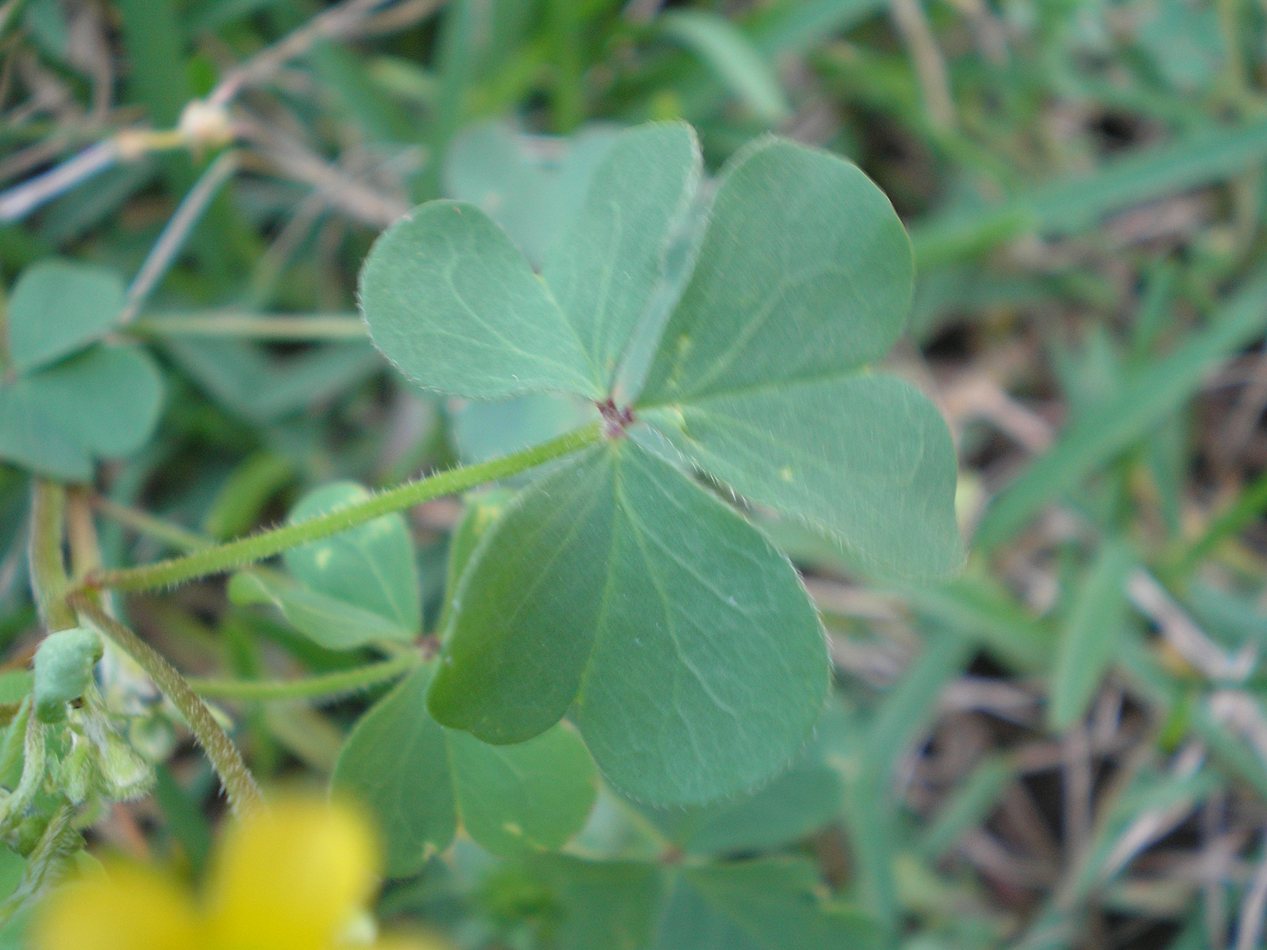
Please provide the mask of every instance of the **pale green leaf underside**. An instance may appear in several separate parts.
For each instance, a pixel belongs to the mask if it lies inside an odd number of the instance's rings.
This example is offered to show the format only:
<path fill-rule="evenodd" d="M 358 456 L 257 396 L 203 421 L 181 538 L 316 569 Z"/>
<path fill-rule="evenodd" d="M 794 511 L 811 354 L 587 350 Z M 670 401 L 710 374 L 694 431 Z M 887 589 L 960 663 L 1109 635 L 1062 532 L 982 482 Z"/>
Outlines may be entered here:
<path fill-rule="evenodd" d="M 419 207 L 384 232 L 372 248 L 361 274 L 360 301 L 375 344 L 404 374 L 422 386 L 457 395 L 489 400 L 534 391 L 571 391 L 599 399 L 584 347 L 545 285 L 506 234 L 477 207 L 449 201 L 435 201 Z"/>
<path fill-rule="evenodd" d="M 561 725 L 530 741 L 514 746 L 489 746 L 467 734 L 442 728 L 427 712 L 425 696 L 433 671 L 430 666 L 417 670 L 360 719 L 343 747 L 332 780 L 334 790 L 354 796 L 373 812 L 386 836 L 388 875 L 401 876 L 417 871 L 430 851 L 448 848 L 460 823 L 470 836 L 492 852 L 505 855 L 559 848 L 582 827 L 596 796 L 596 770 L 578 735 Z"/>
<path fill-rule="evenodd" d="M 901 332 L 912 289 L 912 257 L 905 231 L 884 194 L 856 167 L 829 154 L 769 138 L 741 152 L 724 171 L 691 279 L 668 322 L 639 401 L 642 406 L 673 402 L 843 373 L 882 357 Z"/>
<path fill-rule="evenodd" d="M 97 347 L 85 353 L 0 386 L 0 457 L 52 477 L 72 481 L 89 480 L 95 457 L 119 458 L 136 450 L 148 440 L 157 422 L 162 398 L 161 378 L 152 360 L 141 350 L 129 347 Z"/>
<path fill-rule="evenodd" d="M 852 375 L 712 396 L 678 407 L 646 411 L 643 416 L 666 436 L 688 459 L 744 496 L 819 525 L 856 554 L 885 573 L 905 577 L 940 576 L 960 566 L 962 545 L 954 514 L 956 460 L 949 434 L 938 412 L 920 392 L 901 380 L 883 375 Z"/>
<path fill-rule="evenodd" d="M 573 717 L 606 778 L 632 797 L 662 804 L 698 803 L 719 798 L 759 784 L 787 764 L 808 734 L 820 710 L 827 679 L 825 646 L 817 618 L 792 567 L 757 530 L 715 498 L 630 442 L 602 446 L 530 487 L 487 537 L 463 580 L 452 631 L 430 698 L 431 711 L 442 721 L 493 742 L 514 742 L 542 732 L 573 706 Z"/>
<path fill-rule="evenodd" d="M 421 626 L 421 597 L 413 543 L 402 514 L 389 514 L 338 534 L 285 552 L 283 561 L 291 574 L 304 585 L 314 591 L 378 615 L 409 634 L 417 634 Z M 293 524 L 369 498 L 369 491 L 356 483 L 340 482 L 323 486 L 305 495 L 292 509 L 289 519 Z"/>
<path fill-rule="evenodd" d="M 593 176 L 585 200 L 572 226 L 546 258 L 542 274 L 582 344 L 595 375 L 593 381 L 602 393 L 610 391 L 621 355 L 644 315 L 664 271 L 665 257 L 674 233 L 681 224 L 699 178 L 700 156 L 693 132 L 684 122 L 646 125 L 622 133 Z"/>
<path fill-rule="evenodd" d="M 21 274 L 11 292 L 7 314 L 10 360 L 15 370 L 24 373 L 70 354 L 104 335 L 120 318 L 125 302 L 124 286 L 120 277 L 112 271 L 94 266 L 54 259 L 36 263 Z"/>
<path fill-rule="evenodd" d="M 324 593 L 307 588 L 282 576 L 253 572 L 244 572 L 233 577 L 229 590 L 231 598 L 238 604 L 268 604 L 276 608 L 295 629 L 322 647 L 332 650 L 352 650 L 380 641 L 408 642 L 418 635 L 416 629 L 403 627 L 395 621 L 380 614 Z"/>

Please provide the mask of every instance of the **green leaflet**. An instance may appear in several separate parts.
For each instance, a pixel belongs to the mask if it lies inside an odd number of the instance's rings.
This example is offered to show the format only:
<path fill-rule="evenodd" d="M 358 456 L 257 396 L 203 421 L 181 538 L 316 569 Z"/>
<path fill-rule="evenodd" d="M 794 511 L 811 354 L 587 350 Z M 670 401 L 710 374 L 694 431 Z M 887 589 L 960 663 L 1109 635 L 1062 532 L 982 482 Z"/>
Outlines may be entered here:
<path fill-rule="evenodd" d="M 963 556 L 953 508 L 956 462 L 948 431 L 933 405 L 911 385 L 890 376 L 855 375 L 703 397 L 675 409 L 651 410 L 643 414 L 692 462 L 751 499 L 800 516 L 827 529 L 860 557 L 888 573 L 906 577 L 937 577 L 957 568 Z"/>
<path fill-rule="evenodd" d="M 546 259 L 542 274 L 583 345 L 603 394 L 611 390 L 620 358 L 649 305 L 663 270 L 671 238 L 683 219 L 699 177 L 700 155 L 692 129 L 680 122 L 639 127 L 621 135 L 591 180 L 588 195 L 574 224 Z"/>
<path fill-rule="evenodd" d="M 448 545 L 445 586 L 445 597 L 440 616 L 434 627 L 443 633 L 447 628 L 455 597 L 463 574 L 479 543 L 504 512 L 515 495 L 510 489 L 496 488 L 486 491 L 469 493 L 465 498 L 465 509 L 461 519 L 450 534 Z"/>
<path fill-rule="evenodd" d="M 322 647 L 333 650 L 351 650 L 380 641 L 409 642 L 418 631 L 404 628 L 391 619 L 324 593 L 307 588 L 283 576 L 264 572 L 246 571 L 233 576 L 228 587 L 228 595 L 233 602 L 241 605 L 268 604 L 276 608 L 294 628 Z"/>
<path fill-rule="evenodd" d="M 480 123 L 461 132 L 448 149 L 442 174 L 447 197 L 477 205 L 503 227 L 533 265 L 539 265 L 565 228 L 571 222 L 584 199 L 593 170 L 601 162 L 617 135 L 611 127 L 589 128 L 566 140 L 523 135 L 500 123 Z"/>
<path fill-rule="evenodd" d="M 15 388 L 26 390 L 31 401 L 42 408 L 59 431 L 98 456 L 115 457 L 135 452 L 147 441 L 156 424 L 161 402 L 161 381 L 153 361 L 140 349 L 131 347 L 99 347 L 19 381 Z"/>
<path fill-rule="evenodd" d="M 597 796 L 597 770 L 580 737 L 566 725 L 559 725 L 522 744 L 507 746 L 487 745 L 464 731 L 446 730 L 450 762 L 462 824 L 469 835 L 490 851 L 502 855 L 560 848 L 581 829 Z"/>
<path fill-rule="evenodd" d="M 665 329 L 638 404 L 644 406 L 695 401 L 703 396 L 757 389 L 845 373 L 883 356 L 900 334 L 911 297 L 912 265 L 908 238 L 886 197 L 858 168 L 828 154 L 769 137 L 735 156 L 723 175 L 691 278 Z"/>
<path fill-rule="evenodd" d="M 939 415 L 917 391 L 895 380 L 858 375 L 859 367 L 885 353 L 900 331 L 909 301 L 912 276 L 909 241 L 885 197 L 857 169 L 829 155 L 767 139 L 736 157 L 722 181 L 692 277 L 666 326 L 639 402 L 642 417 L 662 431 L 687 458 L 743 495 L 819 525 L 869 565 L 893 576 L 936 577 L 956 569 L 963 558 L 953 507 L 955 468 L 953 448 Z"/>
<path fill-rule="evenodd" d="M 531 741 L 513 746 L 489 746 L 464 733 L 443 729 L 426 711 L 426 691 L 433 672 L 428 665 L 413 673 L 359 721 L 341 752 L 332 781 L 334 790 L 354 796 L 368 806 L 387 835 L 387 871 L 394 877 L 416 872 L 430 852 L 448 848 L 460 822 L 472 838 L 496 854 L 510 855 L 560 847 L 582 827 L 596 796 L 595 768 L 578 737 L 564 726 L 554 727 Z"/>
<path fill-rule="evenodd" d="M 120 457 L 137 450 L 148 440 L 157 422 L 162 399 L 161 378 L 152 360 L 138 348 L 100 346 L 0 386 L 0 457 L 61 480 L 86 481 L 91 477 L 94 457 Z"/>
<path fill-rule="evenodd" d="M 334 791 L 351 795 L 371 810 L 385 838 L 387 875 L 403 876 L 421 867 L 429 849 L 442 850 L 451 842 L 456 830 L 455 797 L 446 769 L 447 755 L 444 731 L 425 711 L 425 688 L 432 675 L 429 667 L 419 668 L 360 719 L 342 749 L 331 781 Z"/>
<path fill-rule="evenodd" d="M 282 557 L 291 574 L 305 586 L 387 618 L 412 635 L 419 632 L 421 624 L 421 603 L 413 543 L 403 514 L 384 516 L 331 537 L 289 550 Z M 323 486 L 305 495 L 291 510 L 289 519 L 293 524 L 369 498 L 369 492 L 359 485 L 348 481 Z"/>
<path fill-rule="evenodd" d="M 485 539 L 459 590 L 450 639 L 429 700 L 437 719 L 493 742 L 513 742 L 538 734 L 574 706 L 574 718 L 606 778 L 631 796 L 664 804 L 698 803 L 737 792 L 768 779 L 785 766 L 818 717 L 827 683 L 827 656 L 816 616 L 792 567 L 759 532 L 721 502 L 630 442 L 597 449 L 531 487 Z"/>
<path fill-rule="evenodd" d="M 88 481 L 92 475 L 92 458 L 87 449 L 59 431 L 47 412 L 33 400 L 29 387 L 0 385 L 0 458 L 51 477 L 72 481 Z"/>
<path fill-rule="evenodd" d="M 137 347 L 95 345 L 120 321 L 125 301 L 123 281 L 114 273 L 102 268 L 51 258 L 25 269 L 13 287 L 5 316 L 9 373 L 0 385 L 0 458 L 53 478 L 69 481 L 89 481 L 96 457 L 121 457 L 137 450 L 148 440 L 157 422 L 162 399 L 161 377 L 152 360 Z"/>
<path fill-rule="evenodd" d="M 113 271 L 57 259 L 38 262 L 22 272 L 12 289 L 7 316 L 9 357 L 13 368 L 23 373 L 48 364 L 83 348 L 109 331 L 121 316 L 125 301 L 123 281 Z"/>
<path fill-rule="evenodd" d="M 475 206 L 440 200 L 420 207 L 387 230 L 374 245 L 361 273 L 360 298 L 375 343 L 400 371 L 422 386 L 458 395 L 489 399 L 536 391 L 573 391 L 600 398 L 582 343 L 546 287 L 505 233 Z"/>
<path fill-rule="evenodd" d="M 282 558 L 293 580 L 268 572 L 243 572 L 231 580 L 229 595 L 241 604 L 272 603 L 296 629 L 327 649 L 348 650 L 379 641 L 409 642 L 419 635 L 421 627 L 421 597 L 413 542 L 402 514 L 390 514 L 316 542 L 288 550 Z M 307 493 L 291 510 L 291 523 L 318 516 L 369 497 L 368 490 L 353 482 L 336 482 Z"/>

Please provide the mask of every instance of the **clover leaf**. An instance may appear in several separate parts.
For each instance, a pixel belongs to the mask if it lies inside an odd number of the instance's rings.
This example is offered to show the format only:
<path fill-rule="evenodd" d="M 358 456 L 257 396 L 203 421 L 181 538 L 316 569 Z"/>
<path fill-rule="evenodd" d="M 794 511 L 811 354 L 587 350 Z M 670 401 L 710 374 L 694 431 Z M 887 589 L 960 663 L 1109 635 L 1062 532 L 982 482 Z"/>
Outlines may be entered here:
<path fill-rule="evenodd" d="M 434 670 L 429 664 L 416 670 L 359 720 L 340 753 L 332 781 L 334 790 L 351 793 L 373 811 L 386 835 L 388 875 L 403 876 L 418 872 L 429 853 L 446 849 L 455 837 L 459 821 L 471 837 L 496 854 L 513 855 L 558 848 L 581 829 L 594 803 L 597 791 L 594 766 L 576 734 L 560 724 L 525 743 L 508 747 L 485 744 L 467 733 L 442 727 L 426 711 L 426 692 Z"/>
<path fill-rule="evenodd" d="M 403 515 L 393 512 L 336 535 L 289 550 L 283 555 L 289 577 L 274 572 L 248 571 L 234 576 L 228 592 L 238 604 L 273 604 L 297 630 L 328 650 L 349 650 L 377 642 L 409 642 L 419 636 L 421 625 L 421 599 L 413 542 Z M 369 498 L 369 491 L 354 482 L 334 482 L 306 494 L 290 511 L 290 522 L 302 521 Z"/>
<path fill-rule="evenodd" d="M 743 497 L 812 523 L 876 570 L 913 577 L 945 575 L 962 559 L 953 510 L 955 459 L 946 428 L 930 403 L 906 382 L 867 369 L 900 335 L 911 292 L 912 260 L 906 233 L 887 199 L 856 167 L 827 153 L 770 137 L 742 151 L 723 169 L 688 280 L 666 317 L 663 305 L 667 258 L 688 219 L 699 176 L 699 151 L 689 126 L 668 122 L 622 132 L 595 172 L 571 230 L 546 252 L 539 275 L 506 234 L 475 206 L 446 200 L 423 205 L 379 237 L 361 273 L 361 304 L 375 343 L 407 376 L 422 385 L 477 400 L 533 393 L 565 393 L 593 401 L 609 439 L 557 465 L 527 489 L 479 543 L 454 596 L 442 661 L 430 689 L 429 708 L 438 721 L 496 743 L 523 742 L 570 714 L 608 780 L 632 797 L 663 805 L 703 803 L 763 783 L 788 764 L 811 730 L 826 691 L 828 664 L 818 619 L 792 566 L 747 520 L 665 459 L 682 460 Z M 659 333 L 648 360 L 638 342 Z"/>
<path fill-rule="evenodd" d="M 121 457 L 138 449 L 148 440 L 156 425 L 162 398 L 161 380 L 155 363 L 138 347 L 101 344 L 101 339 L 118 324 L 124 305 L 123 282 L 109 270 L 51 259 L 33 266 L 22 273 L 11 292 L 7 313 L 9 371 L 0 385 L 0 457 L 48 476 L 69 481 L 89 481 L 95 458 Z"/>

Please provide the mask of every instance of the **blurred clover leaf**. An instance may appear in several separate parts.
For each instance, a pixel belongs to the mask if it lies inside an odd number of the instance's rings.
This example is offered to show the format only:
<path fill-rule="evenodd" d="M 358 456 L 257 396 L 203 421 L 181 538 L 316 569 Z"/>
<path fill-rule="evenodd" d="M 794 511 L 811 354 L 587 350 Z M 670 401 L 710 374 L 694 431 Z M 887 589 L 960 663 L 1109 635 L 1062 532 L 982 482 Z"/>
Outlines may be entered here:
<path fill-rule="evenodd" d="M 421 597 L 413 542 L 403 515 L 393 512 L 339 534 L 285 551 L 283 558 L 290 577 L 277 572 L 247 571 L 234 575 L 229 588 L 230 597 L 238 604 L 272 604 L 296 629 L 327 650 L 348 650 L 379 642 L 408 643 L 421 632 Z M 334 482 L 306 494 L 290 512 L 290 523 L 303 521 L 368 499 L 370 492 L 354 482 Z"/>
<path fill-rule="evenodd" d="M 153 361 L 137 347 L 105 344 L 101 339 L 118 325 L 124 308 L 124 286 L 119 276 L 107 270 L 62 260 L 46 260 L 27 269 L 19 277 L 9 297 L 6 316 L 8 364 L 0 388 L 0 457 L 46 476 L 67 481 L 89 481 L 95 459 L 121 457 L 138 449 L 149 439 L 157 422 L 162 398 L 161 377 Z"/>
<path fill-rule="evenodd" d="M 940 576 L 955 569 L 963 556 L 953 510 L 956 458 L 941 416 L 913 386 L 866 368 L 888 350 L 901 331 L 912 288 L 912 257 L 906 233 L 887 199 L 858 168 L 830 154 L 771 137 L 740 151 L 722 171 L 689 278 L 668 312 L 659 298 L 669 253 L 689 217 L 700 175 L 700 153 L 689 126 L 670 122 L 622 132 L 597 168 L 569 231 L 544 253 L 539 274 L 507 234 L 474 205 L 438 200 L 417 208 L 379 237 L 361 273 L 360 300 L 375 344 L 411 381 L 448 394 L 486 401 L 531 393 L 569 393 L 593 402 L 609 438 L 556 465 L 524 491 L 480 541 L 453 595 L 444 651 L 427 700 L 436 720 L 495 744 L 525 741 L 570 715 L 609 781 L 631 797 L 660 805 L 702 804 L 759 785 L 788 765 L 820 714 L 829 664 L 817 615 L 792 565 L 755 526 L 684 472 L 682 460 L 744 498 L 814 524 L 875 571 L 915 578 Z M 640 384 L 624 385 L 623 363 L 643 360 Z M 635 355 L 650 330 L 658 340 L 649 359 Z"/>

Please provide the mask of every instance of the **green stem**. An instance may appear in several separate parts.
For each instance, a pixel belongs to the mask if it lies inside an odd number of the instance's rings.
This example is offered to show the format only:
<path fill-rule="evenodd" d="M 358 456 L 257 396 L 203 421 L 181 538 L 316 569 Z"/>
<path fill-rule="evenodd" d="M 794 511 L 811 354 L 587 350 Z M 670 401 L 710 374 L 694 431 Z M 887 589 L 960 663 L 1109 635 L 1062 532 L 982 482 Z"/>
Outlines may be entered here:
<path fill-rule="evenodd" d="M 599 423 L 593 423 L 547 442 L 501 458 L 437 473 L 396 487 L 327 514 L 263 532 L 185 555 L 138 567 L 100 572 L 84 582 L 89 588 L 137 591 L 166 587 L 200 577 L 222 573 L 275 555 L 285 550 L 329 536 L 380 517 L 440 497 L 514 475 L 578 451 L 597 442 L 602 437 Z"/>
<path fill-rule="evenodd" d="M 41 478 L 33 481 L 31 505 L 31 529 L 29 549 L 29 563 L 32 588 L 42 621 L 48 632 L 75 627 L 75 616 L 63 599 L 70 585 L 62 552 L 65 506 L 65 492 L 61 486 Z"/>
<path fill-rule="evenodd" d="M 136 319 L 128 328 L 129 332 L 146 337 L 196 336 L 201 337 L 230 337 L 292 341 L 354 340 L 367 338 L 366 326 L 360 318 L 351 314 L 330 314 L 259 316 L 236 312 L 203 311 L 183 314 L 157 314 Z"/>
<path fill-rule="evenodd" d="M 585 117 L 585 84 L 583 80 L 582 45 L 583 14 L 574 0 L 551 0 L 546 11 L 546 17 L 550 25 L 553 82 L 551 89 L 551 101 L 555 131 L 561 134 L 572 132 Z"/>
<path fill-rule="evenodd" d="M 99 496 L 92 502 L 100 514 L 140 535 L 152 538 L 175 550 L 186 552 L 202 549 L 212 546 L 214 542 L 203 536 L 182 526 L 139 510 L 128 507 L 103 496 Z"/>
<path fill-rule="evenodd" d="M 387 682 L 417 667 L 422 660 L 418 653 L 411 651 L 397 657 L 348 670 L 291 680 L 189 679 L 190 686 L 203 697 L 214 698 L 271 701 L 333 699 Z"/>
<path fill-rule="evenodd" d="M 185 679 L 166 659 L 130 629 L 110 616 L 86 593 L 72 593 L 68 599 L 71 606 L 136 661 L 181 714 L 210 761 L 224 788 L 232 809 L 239 813 L 260 804 L 262 797 L 256 782 L 235 745 Z"/>
<path fill-rule="evenodd" d="M 66 530 L 70 553 L 71 568 L 74 580 L 78 583 L 84 576 L 101 568 L 101 554 L 93 517 L 88 489 L 82 486 L 75 486 L 67 491 Z"/>

